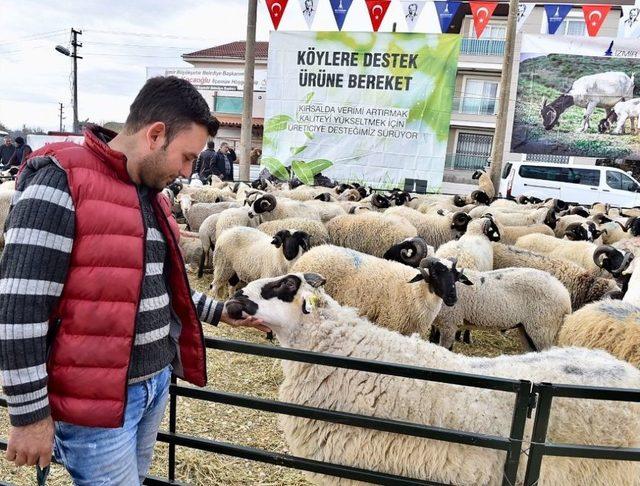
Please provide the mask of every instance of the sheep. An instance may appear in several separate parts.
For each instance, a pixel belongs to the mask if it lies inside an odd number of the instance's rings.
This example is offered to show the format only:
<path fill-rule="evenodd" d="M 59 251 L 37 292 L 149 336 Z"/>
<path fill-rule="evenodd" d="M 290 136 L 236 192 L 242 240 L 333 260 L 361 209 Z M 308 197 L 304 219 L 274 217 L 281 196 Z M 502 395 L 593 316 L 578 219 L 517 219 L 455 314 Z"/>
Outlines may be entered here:
<path fill-rule="evenodd" d="M 545 224 L 536 224 L 525 226 L 504 226 L 496 221 L 500 235 L 500 241 L 505 244 L 512 245 L 522 236 L 529 234 L 543 234 L 551 236 L 554 236 L 554 232 L 550 227 Z"/>
<path fill-rule="evenodd" d="M 476 170 L 472 176 L 472 179 L 478 180 L 478 185 L 479 189 L 485 193 L 492 201 L 495 197 L 495 188 L 490 176 L 486 171 L 482 170 Z"/>
<path fill-rule="evenodd" d="M 554 229 L 555 237 L 562 238 L 568 226 L 575 223 L 582 223 L 587 221 L 587 217 L 571 214 L 573 215 L 564 215 L 557 219 L 556 225 Z"/>
<path fill-rule="evenodd" d="M 487 216 L 480 219 L 471 221 L 468 225 L 465 234 L 457 240 L 451 241 L 444 244 L 439 247 L 435 254 L 439 258 L 457 259 L 458 265 L 462 268 L 481 271 L 488 271 L 493 269 L 493 248 L 491 242 L 499 241 L 501 236 L 499 230 L 491 216 Z"/>
<path fill-rule="evenodd" d="M 592 216 L 592 219 L 597 225 L 598 230 L 602 231 L 602 243 L 609 245 L 613 244 L 631 237 L 632 235 L 628 232 L 628 228 L 618 220 L 614 220 L 603 214 L 599 214 Z M 624 222 L 628 224 L 628 221 Z"/>
<path fill-rule="evenodd" d="M 595 244 L 584 241 L 575 241 L 563 240 L 550 236 L 539 234 L 530 234 L 521 237 L 516 241 L 515 245 L 521 248 L 526 249 L 547 255 L 553 257 L 566 259 L 575 263 L 588 270 L 599 270 L 593 259 L 593 254 L 597 247 Z"/>
<path fill-rule="evenodd" d="M 382 258 L 388 249 L 407 239 L 418 236 L 416 229 L 410 222 L 403 218 L 370 211 L 366 211 L 359 214 L 339 216 L 333 219 L 326 224 L 330 240 L 332 244 L 349 248 Z"/>
<path fill-rule="evenodd" d="M 384 214 L 388 215 L 401 217 L 409 221 L 416 229 L 417 235 L 426 240 L 432 246 L 437 249 L 443 244 L 459 237 L 465 232 L 471 217 L 465 213 L 459 211 L 454 213 L 426 215 L 408 207 L 404 206 L 389 208 Z"/>
<path fill-rule="evenodd" d="M 565 316 L 571 312 L 571 301 L 569 293 L 560 281 L 546 272 L 529 268 L 509 268 L 485 272 L 478 272 L 465 268 L 465 273 L 474 286 L 458 288 L 458 302 L 452 307 L 443 307 L 432 325 L 440 331 L 440 345 L 450 349 L 453 344 L 456 332 L 464 328 L 480 328 L 504 331 L 517 328 L 525 346 L 535 351 L 546 349 L 552 346 Z"/>
<path fill-rule="evenodd" d="M 321 221 L 325 223 L 338 216 L 346 214 L 346 211 L 344 207 L 337 203 L 331 202 L 325 202 L 321 200 L 315 199 L 310 201 L 306 201 L 305 204 L 308 207 L 316 210 L 319 215 Z"/>
<path fill-rule="evenodd" d="M 535 210 L 524 213 L 514 213 L 487 211 L 485 209 L 484 215 L 488 212 L 493 215 L 495 220 L 499 223 L 505 226 L 525 226 L 543 223 L 547 225 L 551 228 L 555 228 L 556 222 L 556 216 L 555 209 L 551 208 L 551 209 L 543 207 Z M 470 214 L 471 217 L 477 217 L 482 214 L 477 214 L 472 211 Z"/>
<path fill-rule="evenodd" d="M 322 288 L 324 277 L 315 273 L 291 273 L 285 276 L 252 282 L 225 304 L 227 312 L 233 319 L 251 315 L 268 323 L 282 346 L 356 358 L 536 382 L 545 382 L 633 389 L 640 389 L 640 370 L 601 351 L 572 348 L 554 348 L 538 353 L 491 358 L 462 356 L 420 339 L 416 335 L 404 336 L 372 324 L 354 309 L 341 305 Z M 395 377 L 347 369 L 282 360 L 284 380 L 279 390 L 279 400 L 286 402 L 494 436 L 509 436 L 513 414 L 513 397 L 500 391 Z M 290 452 L 297 456 L 445 484 L 498 486 L 503 482 L 504 451 L 415 437 L 299 417 L 282 415 L 280 421 Z M 632 449 L 640 445 L 640 403 L 556 398 L 547 433 L 547 441 L 574 444 L 593 444 Z M 631 461 L 595 461 L 583 458 L 546 456 L 538 484 L 636 485 L 640 474 L 640 463 Z M 351 480 L 315 475 L 313 481 L 324 486 L 362 484 Z M 523 484 L 527 454 L 521 454 L 516 483 Z M 523 449 L 527 449 L 531 441 L 532 426 L 530 418 L 525 427 Z"/>
<path fill-rule="evenodd" d="M 306 251 L 310 248 L 309 235 L 301 231 L 291 230 L 281 230 L 272 237 L 254 228 L 244 227 L 233 227 L 219 234 L 213 256 L 214 277 L 210 286 L 212 292 L 217 298 L 224 299 L 227 295 L 225 291 L 228 285 L 232 288 L 236 287 L 239 282 L 250 282 L 261 278 L 281 275 L 287 272 L 292 264 Z"/>
<path fill-rule="evenodd" d="M 201 225 L 210 215 L 217 214 L 232 208 L 239 208 L 240 204 L 236 202 L 222 202 L 220 203 L 197 203 L 190 207 L 185 216 L 191 231 L 198 232 Z"/>
<path fill-rule="evenodd" d="M 602 243 L 602 235 L 606 233 L 606 230 L 600 230 L 596 228 L 596 224 L 590 220 L 583 223 L 572 223 L 568 225 L 564 233 L 564 239 L 571 241 L 587 241 L 598 245 Z"/>
<path fill-rule="evenodd" d="M 318 210 L 313 207 L 305 205 L 303 202 L 290 200 L 284 198 L 278 199 L 272 194 L 264 194 L 257 198 L 253 203 L 249 212 L 249 217 L 257 219 L 259 223 L 292 217 L 299 217 L 309 219 L 321 220 Z"/>
<path fill-rule="evenodd" d="M 596 74 L 584 76 L 576 80 L 568 92 L 559 96 L 556 100 L 548 104 L 545 97 L 540 112 L 545 130 L 550 130 L 558 124 L 560 115 L 567 109 L 574 105 L 586 108 L 582 124 L 578 131 L 585 132 L 590 128 L 590 117 L 596 107 L 605 108 L 607 119 L 615 104 L 622 100 L 633 98 L 634 82 L 634 75 L 630 77 L 622 72 L 605 72 Z"/>
<path fill-rule="evenodd" d="M 349 249 L 330 245 L 324 245 L 313 248 L 304 255 L 291 267 L 291 272 L 310 272 L 321 273 L 327 277 L 326 291 L 341 304 L 357 307 L 362 314 L 377 324 L 397 331 L 403 334 L 410 334 L 415 332 L 428 333 L 435 318 L 444 302 L 448 306 L 455 304 L 457 298 L 455 282 L 459 281 L 468 285 L 468 281 L 462 272 L 457 270 L 454 262 L 433 257 L 427 257 L 420 262 L 417 276 L 416 269 L 398 262 L 381 259 Z M 376 292 L 376 289 L 383 287 L 385 292 Z"/>
<path fill-rule="evenodd" d="M 611 128 L 613 123 L 617 123 L 616 127 L 613 133 L 618 134 L 625 134 L 625 124 L 628 118 L 630 121 L 632 135 L 638 133 L 638 119 L 640 116 L 640 98 L 624 101 L 620 101 L 616 103 L 611 111 L 606 118 L 602 119 L 599 124 L 599 133 L 607 133 Z"/>
<path fill-rule="evenodd" d="M 599 300 L 609 293 L 620 291 L 614 280 L 599 277 L 599 272 L 585 270 L 577 264 L 558 258 L 554 258 L 500 243 L 493 243 L 493 269 L 500 269 L 514 267 L 526 267 L 546 271 L 564 284 L 571 296 L 571 304 L 574 311 L 588 303 Z"/>
<path fill-rule="evenodd" d="M 319 221 L 300 218 L 286 218 L 286 219 L 270 221 L 260 224 L 257 229 L 273 237 L 279 231 L 286 229 L 295 228 L 300 231 L 303 231 L 310 236 L 310 247 L 312 247 L 324 244 L 328 244 L 330 240 L 328 232 L 325 226 Z"/>
<path fill-rule="evenodd" d="M 618 358 L 640 367 L 640 329 L 638 325 L 640 318 L 640 273 L 637 269 L 639 265 L 630 253 L 624 255 L 611 247 L 603 246 L 596 251 L 601 255 L 603 254 L 607 257 L 598 263 L 611 269 L 612 273 L 631 275 L 627 282 L 628 289 L 623 289 L 624 295 L 621 301 L 606 299 L 588 305 L 566 318 L 558 339 L 558 344 L 562 346 L 578 346 L 592 348 L 603 349 Z M 593 258 L 598 262 L 598 256 Z M 615 268 L 610 268 L 612 262 Z"/>
<path fill-rule="evenodd" d="M 181 230 L 179 244 L 185 265 L 185 269 L 189 270 L 199 264 L 203 250 L 198 234 L 190 232 L 182 231 Z"/>

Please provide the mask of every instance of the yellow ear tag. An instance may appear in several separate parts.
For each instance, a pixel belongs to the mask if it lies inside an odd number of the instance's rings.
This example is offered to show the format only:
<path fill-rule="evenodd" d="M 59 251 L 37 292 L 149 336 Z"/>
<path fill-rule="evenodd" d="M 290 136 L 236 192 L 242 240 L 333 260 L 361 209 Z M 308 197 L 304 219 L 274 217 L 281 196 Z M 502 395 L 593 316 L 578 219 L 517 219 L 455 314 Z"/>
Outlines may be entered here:
<path fill-rule="evenodd" d="M 318 304 L 320 303 L 320 299 L 318 295 L 314 294 L 312 294 L 312 295 L 308 297 L 307 301 L 311 309 L 313 309 L 317 308 Z"/>

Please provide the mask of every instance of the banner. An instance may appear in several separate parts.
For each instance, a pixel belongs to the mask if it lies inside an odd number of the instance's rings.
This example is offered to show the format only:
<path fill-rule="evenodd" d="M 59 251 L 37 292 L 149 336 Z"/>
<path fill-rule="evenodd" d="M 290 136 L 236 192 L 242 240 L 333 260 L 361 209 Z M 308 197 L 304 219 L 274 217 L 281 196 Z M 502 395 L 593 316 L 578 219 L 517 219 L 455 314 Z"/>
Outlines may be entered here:
<path fill-rule="evenodd" d="M 288 0 L 265 0 L 268 9 L 274 26 L 275 30 L 277 30 L 287 5 Z"/>
<path fill-rule="evenodd" d="M 474 24 L 474 28 L 477 38 L 480 38 L 484 30 L 495 10 L 498 4 L 495 2 L 482 2 L 474 1 L 470 3 L 470 5 L 472 11 Z"/>
<path fill-rule="evenodd" d="M 640 102 L 637 76 L 640 71 L 640 53 L 637 40 L 595 37 L 523 35 L 511 145 L 511 152 L 618 159 L 623 158 L 640 158 L 640 135 L 633 128 L 631 117 Z"/>
<path fill-rule="evenodd" d="M 238 91 L 242 92 L 244 88 L 244 69 L 226 68 L 159 68 L 149 67 L 147 70 L 147 79 L 156 76 L 175 76 L 187 80 L 199 90 L 222 91 Z M 267 71 L 258 67 L 254 71 L 254 91 L 266 91 L 267 77 Z"/>
<path fill-rule="evenodd" d="M 402 187 L 405 178 L 427 180 L 429 189 L 439 187 L 442 181 L 461 36 L 445 34 L 308 32 L 272 32 L 270 40 L 267 101 L 264 129 L 262 165 L 280 177 L 287 178 L 287 168 L 307 183 L 313 181 L 313 175 L 321 170 L 324 175 L 342 181 L 357 181 L 383 188 Z"/>
<path fill-rule="evenodd" d="M 526 21 L 531 13 L 534 9 L 536 5 L 535 3 L 518 3 L 517 20 L 517 31 L 521 31 Z"/>
<path fill-rule="evenodd" d="M 584 5 L 582 8 L 588 34 L 592 37 L 596 36 L 600 29 L 607 15 L 611 9 L 611 5 Z"/>
<path fill-rule="evenodd" d="M 374 31 L 377 32 L 390 4 L 390 0 L 366 0 L 366 5 L 368 10 L 372 25 Z"/>
<path fill-rule="evenodd" d="M 402 0 L 402 6 L 403 14 L 410 32 L 413 31 L 418 20 L 426 3 L 426 0 Z"/>
<path fill-rule="evenodd" d="M 625 38 L 640 38 L 640 0 L 636 0 L 636 5 L 632 7 L 628 6 L 622 6 L 623 14 L 620 21 L 619 26 L 618 36 Z"/>
<path fill-rule="evenodd" d="M 554 35 L 569 12 L 572 10 L 573 6 L 564 4 L 566 5 L 544 5 L 548 22 L 548 33 Z"/>
<path fill-rule="evenodd" d="M 319 0 L 299 0 L 303 16 L 306 22 L 309 29 L 311 29 L 312 24 L 315 17 Z"/>
<path fill-rule="evenodd" d="M 462 4 L 462 2 L 450 1 L 452 2 L 440 1 L 435 1 L 434 3 L 436 10 L 438 14 L 441 32 L 446 33 L 448 30 L 458 10 Z"/>
<path fill-rule="evenodd" d="M 330 0 L 331 5 L 338 29 L 338 30 L 342 30 L 343 25 L 347 14 L 351 6 L 353 0 Z"/>

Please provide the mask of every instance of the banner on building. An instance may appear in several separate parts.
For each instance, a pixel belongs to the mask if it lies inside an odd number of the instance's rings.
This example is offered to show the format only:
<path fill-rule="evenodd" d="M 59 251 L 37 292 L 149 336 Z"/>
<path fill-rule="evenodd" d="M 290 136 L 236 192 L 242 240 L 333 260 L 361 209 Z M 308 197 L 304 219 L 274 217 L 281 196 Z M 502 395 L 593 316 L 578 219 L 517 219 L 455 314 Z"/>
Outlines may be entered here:
<path fill-rule="evenodd" d="M 288 0 L 265 0 L 271 18 L 274 26 L 275 30 L 277 30 L 287 5 Z"/>
<path fill-rule="evenodd" d="M 611 9 L 611 5 L 584 5 L 582 8 L 586 26 L 589 36 L 593 37 L 597 35 L 606 17 Z"/>
<path fill-rule="evenodd" d="M 426 3 L 426 0 L 402 0 L 402 7 L 403 15 L 407 24 L 409 31 L 413 31 L 418 20 Z"/>
<path fill-rule="evenodd" d="M 462 2 L 450 1 L 435 1 L 434 3 L 438 16 L 441 29 L 443 33 L 447 32 L 458 10 L 462 4 Z"/>
<path fill-rule="evenodd" d="M 352 4 L 353 0 L 330 0 L 331 5 L 334 16 L 338 29 L 338 30 L 342 30 L 346 16 Z"/>
<path fill-rule="evenodd" d="M 187 80 L 197 88 L 201 90 L 222 91 L 242 91 L 244 87 L 244 69 L 220 68 L 181 68 L 147 67 L 147 79 L 156 76 L 175 76 Z M 266 70 L 257 68 L 254 73 L 254 91 L 266 91 L 267 79 L 267 74 Z"/>
<path fill-rule="evenodd" d="M 640 0 L 636 0 L 635 6 L 623 6 L 622 8 L 623 14 L 620 21 L 618 36 L 626 38 L 640 38 Z"/>
<path fill-rule="evenodd" d="M 534 9 L 536 5 L 535 3 L 518 3 L 517 20 L 517 31 L 520 31 L 523 27 L 526 21 Z"/>
<path fill-rule="evenodd" d="M 471 8 L 473 16 L 474 28 L 477 38 L 480 38 L 498 4 L 495 2 L 486 2 L 474 1 L 469 4 Z"/>
<path fill-rule="evenodd" d="M 286 167 L 308 184 L 320 169 L 324 175 L 343 181 L 361 181 L 376 187 L 394 187 L 402 184 L 405 178 L 427 180 L 429 188 L 438 188 L 442 181 L 460 42 L 460 36 L 450 35 L 399 33 L 273 32 L 270 39 L 267 100 L 264 130 L 262 165 L 283 179 L 288 178 Z"/>
<path fill-rule="evenodd" d="M 640 72 L 640 51 L 635 40 L 590 37 L 523 35 L 511 144 L 511 152 L 604 158 L 640 158 L 640 136 L 632 124 L 631 115 L 640 103 L 640 84 L 637 77 Z"/>
<path fill-rule="evenodd" d="M 553 5 L 545 5 L 545 10 L 548 23 L 548 34 L 555 34 L 567 15 L 572 9 L 574 5 L 565 5 L 555 4 Z"/>
<path fill-rule="evenodd" d="M 390 0 L 365 0 L 365 1 L 372 25 L 374 31 L 377 32 L 385 16 L 389 6 L 391 2 Z"/>
<path fill-rule="evenodd" d="M 299 0 L 303 16 L 306 22 L 309 29 L 311 29 L 312 24 L 316 14 L 319 0 Z"/>

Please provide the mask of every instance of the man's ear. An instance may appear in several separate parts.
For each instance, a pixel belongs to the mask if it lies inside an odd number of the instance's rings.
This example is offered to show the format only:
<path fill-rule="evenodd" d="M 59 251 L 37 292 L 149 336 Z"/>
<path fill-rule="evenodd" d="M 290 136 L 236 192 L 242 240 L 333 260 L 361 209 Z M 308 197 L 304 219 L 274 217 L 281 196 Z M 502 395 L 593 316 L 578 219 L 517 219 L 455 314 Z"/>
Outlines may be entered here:
<path fill-rule="evenodd" d="M 166 125 L 162 122 L 159 121 L 152 124 L 148 127 L 146 132 L 147 140 L 148 145 L 150 150 L 155 150 L 164 146 L 166 139 Z"/>

